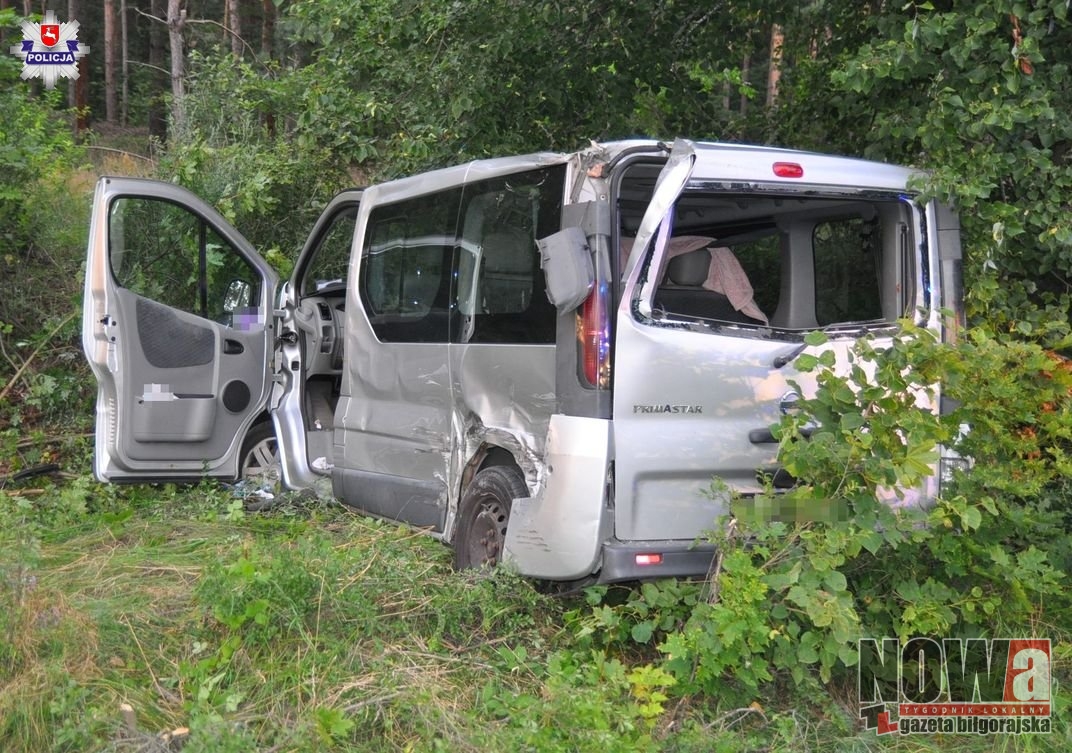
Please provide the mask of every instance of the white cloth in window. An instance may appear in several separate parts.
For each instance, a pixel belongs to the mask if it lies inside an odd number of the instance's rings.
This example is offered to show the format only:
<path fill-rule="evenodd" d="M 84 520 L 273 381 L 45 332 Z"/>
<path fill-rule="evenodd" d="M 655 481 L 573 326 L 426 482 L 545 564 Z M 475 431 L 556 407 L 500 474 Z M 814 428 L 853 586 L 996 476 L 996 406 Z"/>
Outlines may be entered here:
<path fill-rule="evenodd" d="M 667 256 L 668 260 L 706 247 L 711 257 L 706 280 L 702 284 L 703 288 L 726 296 L 734 309 L 765 324 L 769 324 L 769 320 L 754 301 L 754 291 L 746 273 L 739 261 L 729 248 L 711 246 L 716 239 L 702 236 L 678 236 L 670 239 Z"/>

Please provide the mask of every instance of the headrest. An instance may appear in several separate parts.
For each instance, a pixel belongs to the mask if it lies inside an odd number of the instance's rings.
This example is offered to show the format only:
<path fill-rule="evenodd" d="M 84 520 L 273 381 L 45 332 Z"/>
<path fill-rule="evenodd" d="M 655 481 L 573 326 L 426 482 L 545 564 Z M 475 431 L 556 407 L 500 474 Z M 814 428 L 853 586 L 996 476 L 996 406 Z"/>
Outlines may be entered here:
<path fill-rule="evenodd" d="M 699 287 L 707 280 L 711 263 L 711 253 L 706 249 L 701 249 L 682 254 L 671 259 L 667 266 L 667 278 L 671 283 L 682 286 Z"/>

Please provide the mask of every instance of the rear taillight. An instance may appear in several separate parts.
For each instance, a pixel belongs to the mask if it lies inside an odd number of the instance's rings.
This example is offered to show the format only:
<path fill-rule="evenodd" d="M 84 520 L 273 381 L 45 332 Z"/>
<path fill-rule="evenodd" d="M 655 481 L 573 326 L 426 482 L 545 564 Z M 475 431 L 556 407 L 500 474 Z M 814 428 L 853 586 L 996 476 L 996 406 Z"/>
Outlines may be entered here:
<path fill-rule="evenodd" d="M 963 303 L 963 278 L 962 263 L 960 259 L 943 262 L 943 303 L 948 315 L 944 317 L 942 332 L 942 341 L 948 345 L 956 345 L 959 339 L 960 332 L 966 325 L 966 318 Z"/>
<path fill-rule="evenodd" d="M 580 367 L 582 376 L 590 386 L 598 388 L 608 388 L 610 383 L 610 336 L 607 283 L 603 282 L 596 285 L 582 305 L 578 317 L 578 343 Z"/>

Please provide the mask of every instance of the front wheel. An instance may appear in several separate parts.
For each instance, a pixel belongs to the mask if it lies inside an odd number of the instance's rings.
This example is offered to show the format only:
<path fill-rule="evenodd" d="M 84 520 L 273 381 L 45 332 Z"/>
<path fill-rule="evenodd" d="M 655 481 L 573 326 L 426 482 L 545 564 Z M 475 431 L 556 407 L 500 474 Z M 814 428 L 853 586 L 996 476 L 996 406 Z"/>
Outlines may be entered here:
<path fill-rule="evenodd" d="M 241 452 L 239 466 L 239 478 L 255 485 L 272 486 L 277 485 L 281 478 L 281 463 L 278 444 L 271 421 L 263 421 L 253 426 L 246 436 Z"/>
<path fill-rule="evenodd" d="M 276 502 L 282 476 L 279 449 L 273 426 L 269 420 L 253 425 L 246 437 L 241 452 L 239 466 L 239 479 L 245 501 L 245 509 L 252 511 L 261 511 L 271 508 Z"/>
<path fill-rule="evenodd" d="M 459 570 L 484 567 L 495 567 L 501 560 L 512 501 L 516 498 L 528 497 L 528 491 L 523 478 L 516 468 L 508 466 L 493 466 L 480 471 L 467 488 L 460 502 L 460 515 L 457 533 L 454 540 L 455 568 Z"/>

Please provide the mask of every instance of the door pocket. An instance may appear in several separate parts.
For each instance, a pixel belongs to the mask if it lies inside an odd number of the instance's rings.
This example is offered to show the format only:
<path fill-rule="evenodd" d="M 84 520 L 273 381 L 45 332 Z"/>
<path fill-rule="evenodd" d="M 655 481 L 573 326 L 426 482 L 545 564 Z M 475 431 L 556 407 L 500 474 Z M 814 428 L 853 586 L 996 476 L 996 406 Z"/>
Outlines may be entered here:
<path fill-rule="evenodd" d="M 217 400 L 213 395 L 176 395 L 170 399 L 153 400 L 137 399 L 134 404 L 132 433 L 135 440 L 141 442 L 200 442 L 210 439 L 215 421 Z"/>

